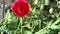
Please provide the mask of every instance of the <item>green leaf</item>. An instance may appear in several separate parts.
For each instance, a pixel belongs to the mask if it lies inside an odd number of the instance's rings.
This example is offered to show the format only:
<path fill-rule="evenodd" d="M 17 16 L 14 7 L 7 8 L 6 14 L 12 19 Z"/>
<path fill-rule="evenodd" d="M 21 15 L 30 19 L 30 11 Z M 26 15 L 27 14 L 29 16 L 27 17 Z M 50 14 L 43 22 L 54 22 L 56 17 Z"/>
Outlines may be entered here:
<path fill-rule="evenodd" d="M 50 32 L 50 30 L 46 29 L 46 27 L 42 29 L 35 33 L 36 34 L 45 34 Z"/>
<path fill-rule="evenodd" d="M 60 32 L 57 33 L 60 34 Z"/>
<path fill-rule="evenodd" d="M 49 5 L 50 0 L 45 0 L 45 5 Z"/>
<path fill-rule="evenodd" d="M 26 34 L 32 34 L 32 32 L 31 31 L 27 31 L 27 30 L 23 33 Z"/>
<path fill-rule="evenodd" d="M 9 11 L 10 10 L 8 10 L 4 18 L 6 20 L 11 21 L 11 20 L 10 17 L 11 19 L 11 15 Z"/>

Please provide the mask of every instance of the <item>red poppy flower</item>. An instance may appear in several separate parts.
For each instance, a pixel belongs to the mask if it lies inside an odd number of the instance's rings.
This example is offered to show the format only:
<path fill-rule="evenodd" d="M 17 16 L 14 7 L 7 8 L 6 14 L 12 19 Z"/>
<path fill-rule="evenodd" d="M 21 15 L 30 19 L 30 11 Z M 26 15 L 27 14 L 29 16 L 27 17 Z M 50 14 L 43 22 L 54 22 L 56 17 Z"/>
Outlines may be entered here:
<path fill-rule="evenodd" d="M 30 4 L 25 0 L 17 0 L 11 4 L 11 10 L 15 13 L 16 13 L 17 16 L 22 17 L 28 14 L 30 10 Z"/>

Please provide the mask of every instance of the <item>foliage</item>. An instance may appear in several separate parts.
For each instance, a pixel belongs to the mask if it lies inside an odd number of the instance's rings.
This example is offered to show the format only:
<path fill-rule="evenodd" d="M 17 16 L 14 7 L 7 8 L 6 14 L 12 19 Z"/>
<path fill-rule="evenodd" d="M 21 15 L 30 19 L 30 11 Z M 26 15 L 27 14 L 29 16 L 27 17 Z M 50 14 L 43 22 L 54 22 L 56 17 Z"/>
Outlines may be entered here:
<path fill-rule="evenodd" d="M 23 17 L 22 22 L 22 30 L 22 34 L 60 34 L 60 1 L 58 0 L 28 0 L 28 2 L 29 2 L 31 6 L 31 10 L 29 15 Z M 15 14 L 8 9 L 6 14 L 4 15 L 4 19 L 2 20 L 0 20 L 0 33 L 3 34 L 20 34 L 21 28 L 18 29 L 16 33 L 16 31 L 18 24 L 20 28 L 21 26 L 21 25 L 19 25 L 20 20 L 19 19 Z M 53 9 L 52 10 L 52 8 L 53 8 Z"/>

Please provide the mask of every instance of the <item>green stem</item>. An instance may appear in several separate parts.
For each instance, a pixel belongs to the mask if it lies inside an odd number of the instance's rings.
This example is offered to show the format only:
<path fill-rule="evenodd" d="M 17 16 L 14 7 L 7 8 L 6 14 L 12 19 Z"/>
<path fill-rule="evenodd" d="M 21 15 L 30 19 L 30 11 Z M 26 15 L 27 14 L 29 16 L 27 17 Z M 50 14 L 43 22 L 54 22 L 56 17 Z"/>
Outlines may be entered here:
<path fill-rule="evenodd" d="M 22 34 L 22 18 L 20 18 L 21 28 L 21 34 Z"/>
<path fill-rule="evenodd" d="M 19 30 L 21 34 L 22 34 L 22 18 L 20 16 L 20 21 L 16 30 L 14 34 L 17 34 L 15 33 Z M 20 28 L 21 25 L 21 30 Z"/>

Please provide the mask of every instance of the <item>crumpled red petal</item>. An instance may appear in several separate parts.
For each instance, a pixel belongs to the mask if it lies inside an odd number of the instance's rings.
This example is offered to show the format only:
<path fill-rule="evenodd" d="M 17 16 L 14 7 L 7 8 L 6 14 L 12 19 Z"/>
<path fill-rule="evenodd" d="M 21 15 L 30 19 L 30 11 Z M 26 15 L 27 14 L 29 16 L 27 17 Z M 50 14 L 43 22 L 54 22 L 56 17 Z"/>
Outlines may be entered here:
<path fill-rule="evenodd" d="M 30 10 L 30 4 L 25 0 L 17 0 L 11 4 L 11 9 L 18 17 L 22 17 L 28 14 Z"/>

